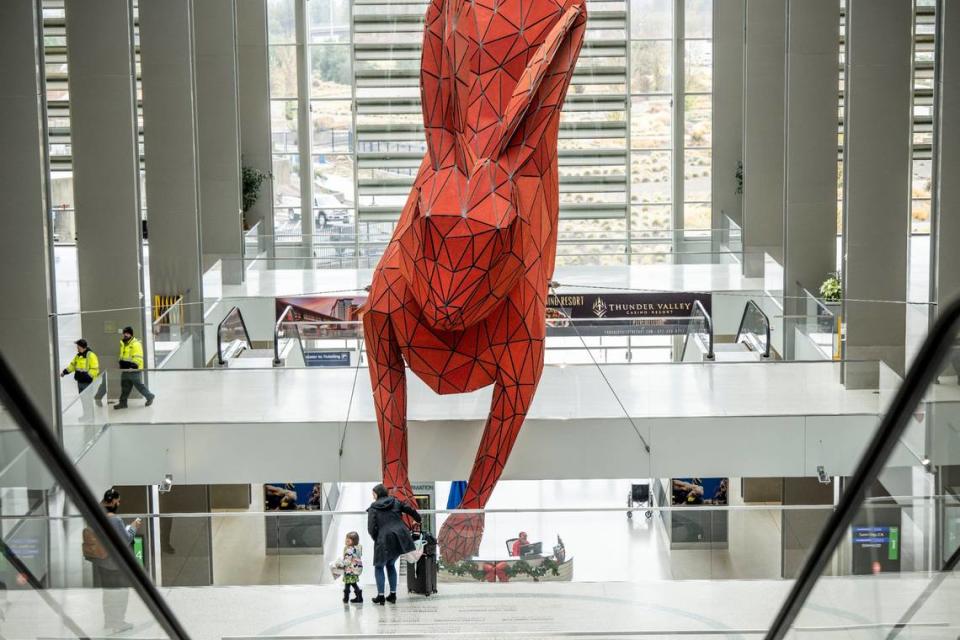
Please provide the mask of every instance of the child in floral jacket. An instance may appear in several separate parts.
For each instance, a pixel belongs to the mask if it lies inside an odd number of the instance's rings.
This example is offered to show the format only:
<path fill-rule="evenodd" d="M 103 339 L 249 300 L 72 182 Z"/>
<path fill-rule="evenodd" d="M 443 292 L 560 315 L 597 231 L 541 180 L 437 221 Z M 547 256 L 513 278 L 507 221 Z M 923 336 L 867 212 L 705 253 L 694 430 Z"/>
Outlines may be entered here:
<path fill-rule="evenodd" d="M 341 562 L 343 570 L 343 579 L 344 587 L 343 602 L 363 603 L 362 592 L 359 586 L 359 578 L 363 570 L 362 555 L 362 548 L 359 542 L 359 534 L 354 531 L 347 534 Z M 355 596 L 351 601 L 349 597 L 351 588 L 355 591 Z"/>

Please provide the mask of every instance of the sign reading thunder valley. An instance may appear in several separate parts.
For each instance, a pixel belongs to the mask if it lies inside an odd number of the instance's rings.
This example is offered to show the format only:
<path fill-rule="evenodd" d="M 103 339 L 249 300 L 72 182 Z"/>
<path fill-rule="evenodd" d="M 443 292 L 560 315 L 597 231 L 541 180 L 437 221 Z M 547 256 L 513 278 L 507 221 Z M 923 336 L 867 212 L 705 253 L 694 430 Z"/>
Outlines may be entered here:
<path fill-rule="evenodd" d="M 575 335 L 584 328 L 589 328 L 590 335 L 597 335 L 598 331 L 605 335 L 682 335 L 689 331 L 691 324 L 703 323 L 703 313 L 711 314 L 712 300 L 710 293 L 692 292 L 632 292 L 628 293 L 615 293 L 550 295 L 547 301 L 548 335 Z"/>

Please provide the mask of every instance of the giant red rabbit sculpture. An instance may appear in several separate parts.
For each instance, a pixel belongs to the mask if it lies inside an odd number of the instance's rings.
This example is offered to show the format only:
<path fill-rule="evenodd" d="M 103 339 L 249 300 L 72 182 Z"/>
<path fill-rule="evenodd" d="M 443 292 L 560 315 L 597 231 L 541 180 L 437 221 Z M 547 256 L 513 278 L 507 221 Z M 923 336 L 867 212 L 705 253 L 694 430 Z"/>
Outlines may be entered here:
<path fill-rule="evenodd" d="M 407 464 L 406 365 L 438 394 L 463 393 L 493 384 L 492 405 L 460 508 L 483 509 L 503 470 L 538 385 L 543 366 L 546 302 L 555 261 L 559 204 L 557 146 L 560 112 L 583 40 L 586 21 L 585 0 L 432 0 L 426 15 L 421 72 L 421 92 L 427 151 L 391 240 L 376 269 L 363 313 L 363 325 L 381 443 L 384 484 L 400 499 L 412 500 Z M 445 559 L 453 561 L 476 555 L 483 532 L 483 514 L 449 516 L 439 535 Z"/>

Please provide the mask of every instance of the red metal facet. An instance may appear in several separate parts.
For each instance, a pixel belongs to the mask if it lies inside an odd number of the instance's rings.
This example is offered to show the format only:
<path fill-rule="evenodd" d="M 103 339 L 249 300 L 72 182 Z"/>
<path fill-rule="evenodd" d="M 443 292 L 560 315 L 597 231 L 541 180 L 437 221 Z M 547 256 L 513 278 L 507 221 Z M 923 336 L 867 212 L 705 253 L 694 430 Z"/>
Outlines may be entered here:
<path fill-rule="evenodd" d="M 380 434 L 384 484 L 403 500 L 413 498 L 407 473 L 406 397 L 405 364 L 438 394 L 465 393 L 494 383 L 492 406 L 460 508 L 483 509 L 503 470 L 538 385 L 543 365 L 546 301 L 556 253 L 558 210 L 557 138 L 561 107 L 582 45 L 586 21 L 585 0 L 433 0 L 427 11 L 421 69 L 421 98 L 428 150 L 389 245 L 377 267 L 363 318 L 367 353 Z M 439 536 L 445 559 L 454 561 L 476 554 L 484 526 L 482 513 L 448 517 Z"/>

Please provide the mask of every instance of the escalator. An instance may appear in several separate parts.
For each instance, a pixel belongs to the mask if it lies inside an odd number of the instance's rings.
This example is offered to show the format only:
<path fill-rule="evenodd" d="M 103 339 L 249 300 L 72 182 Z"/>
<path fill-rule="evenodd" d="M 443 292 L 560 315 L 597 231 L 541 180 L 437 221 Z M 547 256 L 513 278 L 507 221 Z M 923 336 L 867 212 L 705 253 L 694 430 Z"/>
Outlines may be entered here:
<path fill-rule="evenodd" d="M 219 367 L 232 368 L 269 368 L 273 361 L 273 351 L 269 349 L 258 349 L 254 348 L 241 311 L 234 305 L 217 326 L 217 349 L 215 365 Z"/>

